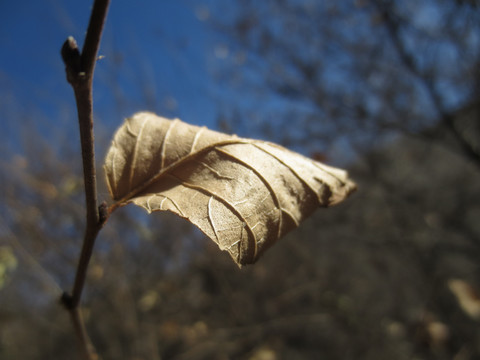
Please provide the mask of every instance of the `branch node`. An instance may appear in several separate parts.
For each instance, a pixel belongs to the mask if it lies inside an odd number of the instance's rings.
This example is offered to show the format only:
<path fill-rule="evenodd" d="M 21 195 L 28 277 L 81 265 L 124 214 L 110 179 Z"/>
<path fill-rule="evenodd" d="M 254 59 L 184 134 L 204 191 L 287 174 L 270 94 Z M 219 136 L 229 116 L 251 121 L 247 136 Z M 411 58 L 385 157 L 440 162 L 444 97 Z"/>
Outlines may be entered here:
<path fill-rule="evenodd" d="M 73 309 L 74 307 L 73 301 L 73 297 L 68 293 L 67 292 L 63 292 L 60 299 L 60 303 L 69 311 Z"/>
<path fill-rule="evenodd" d="M 103 201 L 98 208 L 99 218 L 99 224 L 102 225 L 105 223 L 108 218 L 109 215 L 108 210 L 108 206 L 106 202 L 107 201 Z"/>
<path fill-rule="evenodd" d="M 82 74 L 81 67 L 81 56 L 76 40 L 71 36 L 69 36 L 62 46 L 61 51 L 61 55 L 65 65 L 66 69 L 66 73 L 68 82 L 71 83 L 77 79 Z"/>

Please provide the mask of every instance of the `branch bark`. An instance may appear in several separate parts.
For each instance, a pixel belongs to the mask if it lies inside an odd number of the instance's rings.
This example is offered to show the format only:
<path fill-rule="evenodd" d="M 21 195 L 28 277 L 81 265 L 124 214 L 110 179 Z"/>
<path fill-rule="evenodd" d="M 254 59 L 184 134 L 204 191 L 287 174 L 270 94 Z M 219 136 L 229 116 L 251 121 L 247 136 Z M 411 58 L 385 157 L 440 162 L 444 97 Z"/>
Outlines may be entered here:
<path fill-rule="evenodd" d="M 81 54 L 74 38 L 70 36 L 62 46 L 61 53 L 66 69 L 66 76 L 73 89 L 76 100 L 80 134 L 86 203 L 86 226 L 81 254 L 78 262 L 76 275 L 72 293 L 63 293 L 61 300 L 62 304 L 67 308 L 70 313 L 75 330 L 80 342 L 83 355 L 85 359 L 94 359 L 98 358 L 93 347 L 90 342 L 78 307 L 84 286 L 88 267 L 97 235 L 108 216 L 105 202 L 97 208 L 97 198 L 93 122 L 93 111 L 92 88 L 94 70 L 101 37 L 110 0 L 95 0 L 92 10 L 83 48 Z"/>

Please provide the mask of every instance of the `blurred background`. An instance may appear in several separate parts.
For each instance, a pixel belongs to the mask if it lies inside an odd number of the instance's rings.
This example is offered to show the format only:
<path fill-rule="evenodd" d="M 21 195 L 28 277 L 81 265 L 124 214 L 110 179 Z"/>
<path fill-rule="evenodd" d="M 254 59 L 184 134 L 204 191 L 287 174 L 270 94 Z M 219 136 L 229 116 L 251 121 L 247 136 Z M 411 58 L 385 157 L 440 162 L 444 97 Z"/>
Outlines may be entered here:
<path fill-rule="evenodd" d="M 136 111 L 147 110 L 230 133 L 277 142 L 318 160 L 348 169 L 359 185 L 359 191 L 339 207 L 318 210 L 313 217 L 270 249 L 257 264 L 239 270 L 229 257 L 187 223 L 168 214 L 147 215 L 143 210 L 128 206 L 117 211 L 99 235 L 82 303 L 89 333 L 103 359 L 241 359 L 260 360 L 293 359 L 480 359 L 480 2 L 476 0 L 363 0 L 167 1 L 144 0 L 133 2 L 112 1 L 95 73 L 94 106 L 100 201 L 108 199 L 101 166 L 115 128 Z M 91 2 L 29 0 L 22 2 L 0 1 L 0 271 L 0 359 L 74 359 L 78 352 L 69 316 L 59 305 L 60 294 L 72 286 L 84 228 L 84 200 L 76 108 L 58 50 L 69 34 L 82 44 Z"/>

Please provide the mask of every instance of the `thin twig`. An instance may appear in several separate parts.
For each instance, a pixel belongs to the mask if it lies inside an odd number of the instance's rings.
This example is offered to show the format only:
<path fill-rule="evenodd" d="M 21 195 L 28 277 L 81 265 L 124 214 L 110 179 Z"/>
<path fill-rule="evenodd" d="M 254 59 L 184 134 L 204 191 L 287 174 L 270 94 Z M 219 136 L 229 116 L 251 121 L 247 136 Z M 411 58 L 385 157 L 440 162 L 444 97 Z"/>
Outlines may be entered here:
<path fill-rule="evenodd" d="M 82 357 L 86 360 L 95 360 L 99 359 L 99 358 L 93 345 L 91 342 L 87 332 L 85 326 L 81 312 L 79 307 L 69 310 L 70 314 L 75 333 L 81 345 Z"/>
<path fill-rule="evenodd" d="M 97 196 L 94 145 L 92 85 L 95 65 L 103 28 L 110 0 L 95 0 L 91 14 L 84 45 L 81 54 L 74 38 L 70 36 L 62 47 L 61 53 L 65 64 L 67 80 L 71 85 L 74 91 L 77 106 L 80 134 L 86 202 L 86 226 L 81 254 L 79 260 L 74 285 L 71 295 L 67 293 L 62 294 L 61 302 L 70 312 L 73 324 L 81 345 L 85 359 L 93 359 L 97 358 L 95 351 L 88 338 L 82 318 L 78 307 L 85 282 L 86 275 L 96 237 L 108 216 L 105 203 L 97 208 Z"/>

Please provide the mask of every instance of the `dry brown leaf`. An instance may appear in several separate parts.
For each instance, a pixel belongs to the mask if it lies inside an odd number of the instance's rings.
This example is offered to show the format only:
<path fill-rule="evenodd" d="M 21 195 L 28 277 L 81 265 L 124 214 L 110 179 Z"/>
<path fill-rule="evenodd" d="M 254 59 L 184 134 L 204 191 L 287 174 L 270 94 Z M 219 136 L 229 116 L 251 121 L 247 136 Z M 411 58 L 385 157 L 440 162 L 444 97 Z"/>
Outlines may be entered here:
<path fill-rule="evenodd" d="M 239 266 L 255 262 L 264 251 L 286 233 L 296 227 L 319 206 L 325 207 L 341 202 L 355 189 L 355 185 L 348 177 L 346 172 L 309 159 L 275 144 L 257 140 L 246 139 L 187 124 L 177 119 L 169 120 L 151 113 L 141 112 L 128 119 L 117 131 L 106 158 L 104 167 L 110 192 L 118 207 L 131 202 L 144 208 L 149 212 L 163 210 L 170 211 L 190 221 L 217 244 L 223 250 L 227 250 Z"/>
<path fill-rule="evenodd" d="M 480 293 L 472 285 L 465 281 L 460 279 L 452 279 L 454 278 L 448 280 L 448 286 L 450 290 L 455 296 L 461 309 L 470 317 L 475 320 L 480 321 Z"/>

